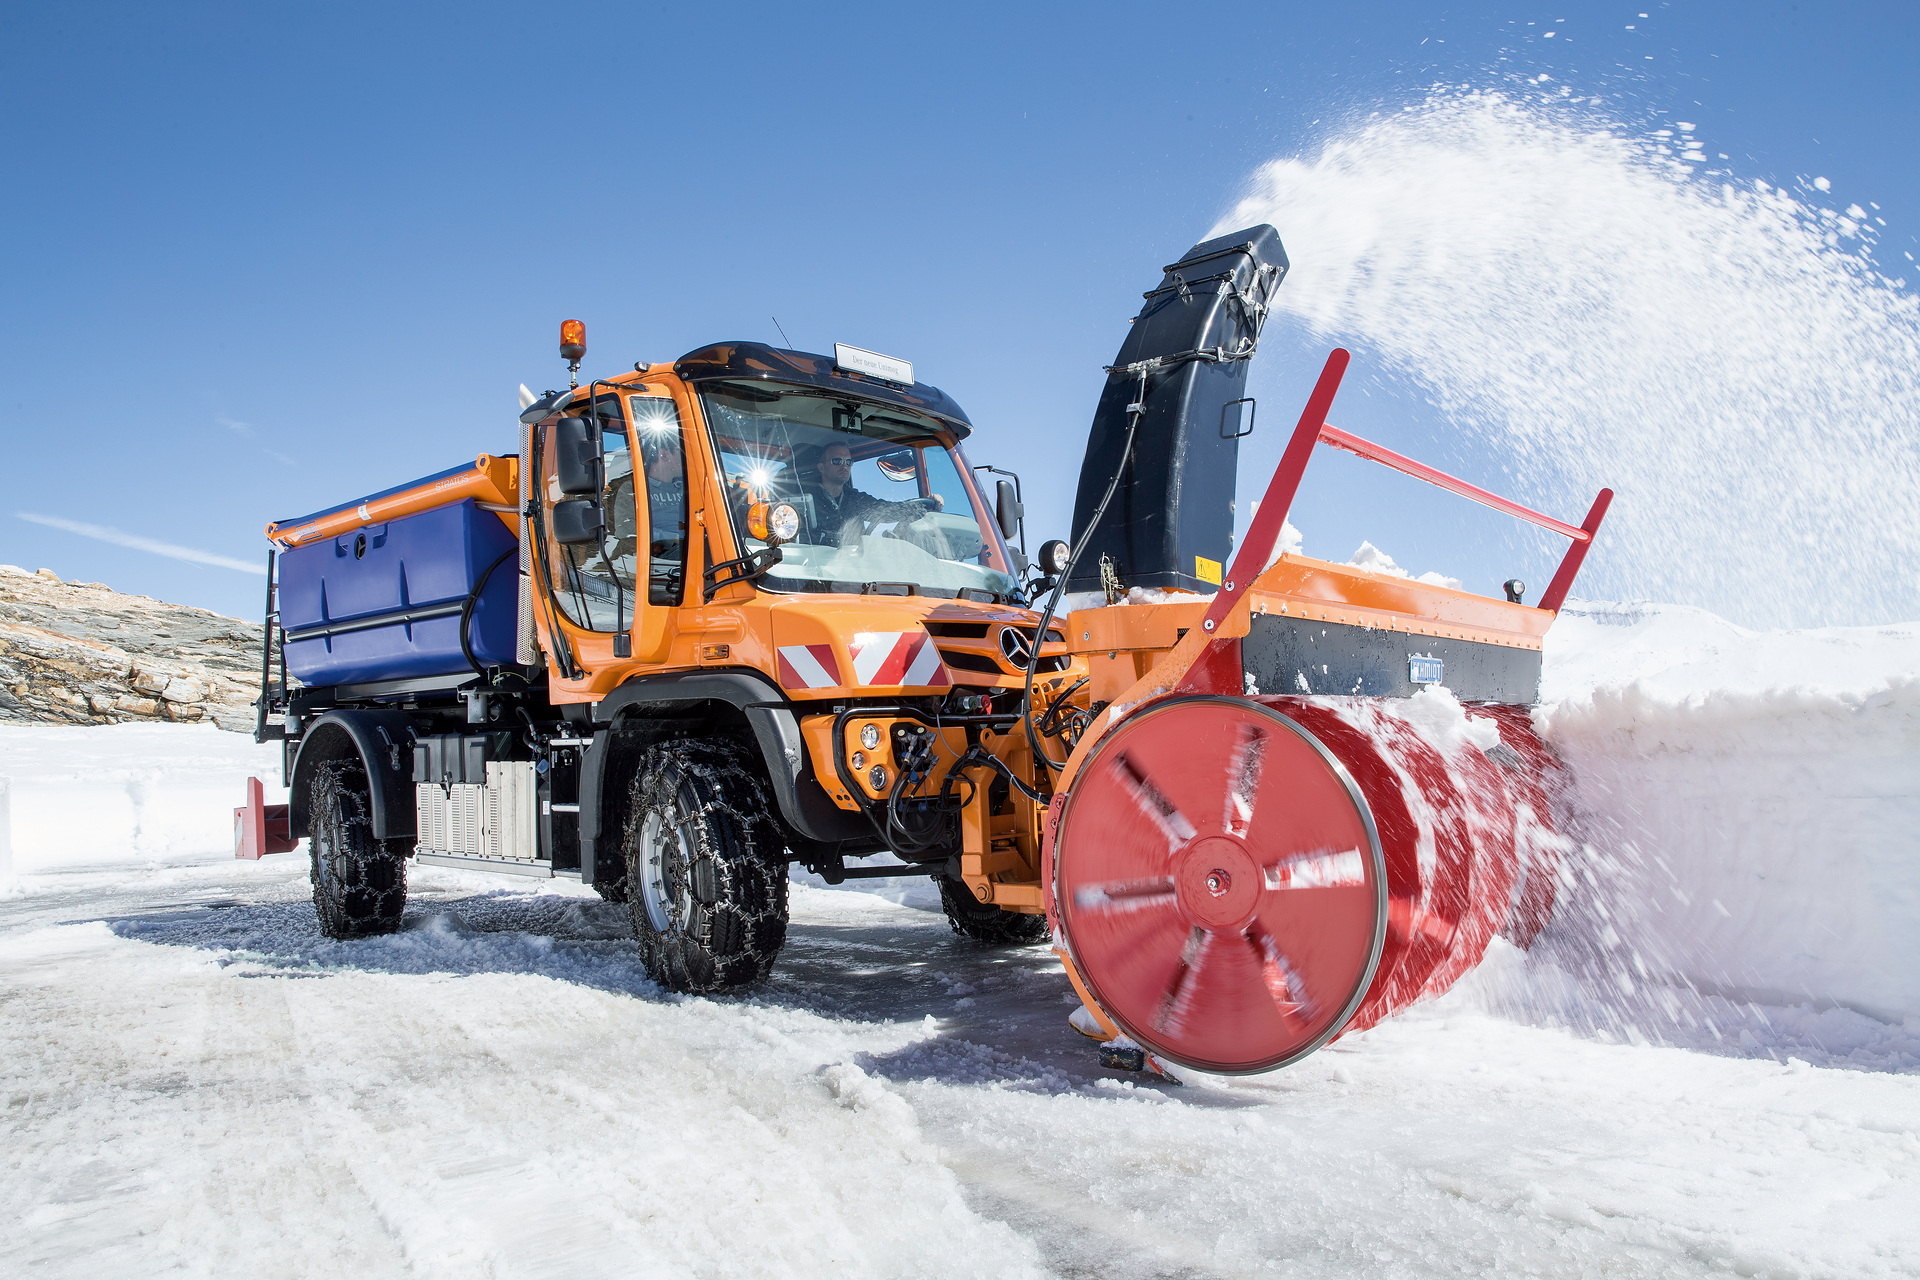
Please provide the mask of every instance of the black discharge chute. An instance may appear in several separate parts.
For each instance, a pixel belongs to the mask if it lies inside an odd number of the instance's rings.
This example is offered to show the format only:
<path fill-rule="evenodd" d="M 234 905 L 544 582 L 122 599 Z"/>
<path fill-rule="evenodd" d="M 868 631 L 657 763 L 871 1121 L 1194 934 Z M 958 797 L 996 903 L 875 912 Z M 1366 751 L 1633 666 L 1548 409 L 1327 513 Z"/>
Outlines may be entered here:
<path fill-rule="evenodd" d="M 1249 364 L 1272 298 L 1289 266 L 1276 229 L 1265 224 L 1199 243 L 1166 271 L 1161 284 L 1150 292 L 1117 356 L 1097 409 L 1079 479 L 1073 526 L 1074 547 L 1081 548 L 1067 590 L 1090 591 L 1100 589 L 1102 557 L 1108 558 L 1123 586 L 1212 591 L 1230 554 L 1239 435 L 1252 425 L 1245 389 Z M 1140 418 L 1128 464 L 1110 508 L 1094 530 L 1088 527 L 1114 473 L 1134 414 Z"/>

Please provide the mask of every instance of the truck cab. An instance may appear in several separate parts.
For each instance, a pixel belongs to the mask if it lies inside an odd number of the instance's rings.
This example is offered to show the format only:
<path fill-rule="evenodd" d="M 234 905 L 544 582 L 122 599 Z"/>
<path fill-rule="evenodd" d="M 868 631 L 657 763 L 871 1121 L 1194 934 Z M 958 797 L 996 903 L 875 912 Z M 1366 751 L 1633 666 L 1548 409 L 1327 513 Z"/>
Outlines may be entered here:
<path fill-rule="evenodd" d="M 407 861 L 579 879 L 629 906 L 653 976 L 677 990 L 725 990 L 765 975 L 784 935 L 788 862 L 826 876 L 932 875 L 958 931 L 994 942 L 1044 938 L 1039 845 L 1049 760 L 1063 763 L 1088 715 L 1083 664 L 1028 605 L 1025 556 L 1009 545 L 1008 494 L 989 502 L 962 448 L 972 426 L 959 406 L 900 362 L 843 348 L 834 358 L 737 341 L 532 399 L 522 412 L 520 453 L 267 528 L 280 551 L 278 634 L 299 687 L 266 694 L 262 710 L 283 710 L 287 770 L 293 835 L 312 839 L 317 902 L 332 892 L 331 932 L 348 937 L 397 924 Z M 461 561 L 468 600 L 422 603 L 408 589 L 431 557 Z M 389 543 L 416 548 L 385 608 L 341 619 L 334 601 L 363 599 L 396 571 L 381 558 Z M 891 851 L 879 867 L 847 862 Z"/>

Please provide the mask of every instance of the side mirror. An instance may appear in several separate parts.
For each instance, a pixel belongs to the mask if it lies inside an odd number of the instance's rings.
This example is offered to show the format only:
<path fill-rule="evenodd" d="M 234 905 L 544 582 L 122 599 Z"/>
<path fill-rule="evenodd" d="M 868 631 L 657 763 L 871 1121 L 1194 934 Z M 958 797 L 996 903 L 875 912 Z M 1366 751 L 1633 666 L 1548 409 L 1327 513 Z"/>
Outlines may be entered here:
<path fill-rule="evenodd" d="M 555 504 L 552 510 L 552 527 L 555 540 L 563 545 L 597 544 L 604 538 L 605 524 L 603 512 L 598 501 L 587 498 L 571 498 Z"/>
<path fill-rule="evenodd" d="M 579 417 L 561 417 L 554 426 L 556 469 L 560 492 L 569 495 L 597 494 L 601 488 L 601 465 L 598 445 L 593 424 L 587 419 Z"/>
<path fill-rule="evenodd" d="M 1003 480 L 997 482 L 996 505 L 996 517 L 998 525 L 1005 539 L 1012 540 L 1017 536 L 1024 513 L 1023 506 L 1017 499 L 1017 491 L 1013 483 Z"/>

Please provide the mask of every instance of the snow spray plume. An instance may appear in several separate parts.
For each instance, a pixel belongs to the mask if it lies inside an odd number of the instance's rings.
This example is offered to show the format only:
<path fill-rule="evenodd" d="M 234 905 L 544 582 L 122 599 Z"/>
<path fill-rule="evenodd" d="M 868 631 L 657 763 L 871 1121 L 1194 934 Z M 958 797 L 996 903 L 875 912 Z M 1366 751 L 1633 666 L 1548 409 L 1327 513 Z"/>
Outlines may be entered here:
<path fill-rule="evenodd" d="M 1583 109 L 1517 94 L 1450 89 L 1396 113 L 1381 112 L 1326 142 L 1317 158 L 1276 160 L 1255 171 L 1247 195 L 1209 234 L 1265 221 L 1279 228 L 1295 265 L 1276 302 L 1322 340 L 1359 343 L 1426 390 L 1451 423 L 1510 462 L 1522 499 L 1578 514 L 1603 483 L 1619 491 L 1582 594 L 1688 600 L 1754 626 L 1875 623 L 1920 617 L 1920 309 L 1907 283 L 1882 276 L 1871 255 L 1876 229 L 1866 210 L 1819 208 L 1814 184 L 1794 193 L 1704 169 L 1699 144 L 1665 129 L 1645 138 Z"/>

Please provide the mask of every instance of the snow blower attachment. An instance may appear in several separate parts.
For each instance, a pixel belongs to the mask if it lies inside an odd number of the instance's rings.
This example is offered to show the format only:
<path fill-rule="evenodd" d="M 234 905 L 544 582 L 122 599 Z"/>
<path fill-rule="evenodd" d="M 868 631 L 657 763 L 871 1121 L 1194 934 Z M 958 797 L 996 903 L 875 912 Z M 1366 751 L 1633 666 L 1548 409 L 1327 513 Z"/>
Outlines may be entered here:
<path fill-rule="evenodd" d="M 1544 783 L 1552 762 L 1525 712 L 1537 693 L 1541 641 L 1612 499 L 1603 489 L 1582 528 L 1564 525 L 1327 425 L 1325 419 L 1349 357 L 1338 349 L 1329 358 L 1241 548 L 1212 600 L 1074 612 L 1068 622 L 1078 647 L 1109 650 L 1102 710 L 1067 761 L 1050 807 L 1048 905 L 1063 957 L 1097 1024 L 1164 1060 L 1218 1073 L 1267 1071 L 1450 986 L 1501 932 L 1525 946 L 1551 913 L 1559 841 L 1552 831 Z M 1344 448 L 1569 536 L 1573 544 L 1539 608 L 1287 555 L 1266 567 L 1315 444 Z"/>
<path fill-rule="evenodd" d="M 1325 424 L 1347 355 L 1333 353 L 1233 564 L 1234 462 L 1253 415 L 1245 377 L 1287 256 L 1264 225 L 1199 244 L 1163 272 L 1108 373 L 1081 478 L 1073 544 L 1048 543 L 1028 581 L 1017 477 L 990 496 L 961 447 L 973 428 L 962 409 L 903 360 L 840 344 L 832 356 L 730 341 L 579 383 L 585 326 L 562 326 L 569 388 L 521 396 L 519 453 L 478 456 L 445 472 L 272 524 L 257 739 L 282 741 L 286 806 L 267 806 L 257 780 L 236 815 L 236 854 L 251 859 L 308 840 L 318 928 L 335 939 L 400 928 L 411 866 L 578 879 L 627 912 L 645 972 L 675 992 L 736 991 L 768 975 L 786 938 L 789 863 L 826 878 L 933 877 L 952 929 L 979 946 L 1055 941 L 1106 1063 L 1261 1071 L 1447 987 L 1501 930 L 1524 944 L 1551 912 L 1557 849 L 1544 788 L 1551 760 L 1530 729 L 1543 636 L 1605 511 L 1605 493 L 1579 529 L 1535 514 Z M 1538 607 L 1381 575 L 1272 550 L 1314 446 L 1355 452 L 1562 533 L 1574 544 Z M 1055 614 L 1068 587 L 1159 588 L 1157 601 Z"/>

